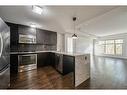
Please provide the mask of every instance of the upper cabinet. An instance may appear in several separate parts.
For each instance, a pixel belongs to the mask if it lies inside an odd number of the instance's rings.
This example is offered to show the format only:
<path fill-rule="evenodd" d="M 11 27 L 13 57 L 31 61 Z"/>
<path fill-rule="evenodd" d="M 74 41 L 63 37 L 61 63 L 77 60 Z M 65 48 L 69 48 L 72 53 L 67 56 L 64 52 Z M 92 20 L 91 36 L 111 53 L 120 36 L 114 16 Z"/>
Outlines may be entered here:
<path fill-rule="evenodd" d="M 18 37 L 19 39 L 18 30 L 18 24 L 15 24 L 7 22 L 6 23 L 10 28 L 10 45 L 12 46 L 13 45 L 17 45 L 18 43 Z"/>
<path fill-rule="evenodd" d="M 56 45 L 57 43 L 57 33 L 52 31 L 45 30 L 36 28 L 33 28 L 28 26 L 17 24 L 10 23 L 6 22 L 7 24 L 10 28 L 11 34 L 10 32 L 11 36 L 11 45 L 16 45 L 20 43 L 19 38 L 21 37 L 23 38 L 23 42 L 27 36 L 27 39 L 25 40 L 31 40 L 32 38 L 36 38 L 33 40 L 36 40 L 36 43 L 33 44 L 51 45 Z"/>
<path fill-rule="evenodd" d="M 47 38 L 46 31 L 40 29 L 36 29 L 36 36 L 37 40 L 36 38 L 37 44 L 46 44 L 47 42 Z"/>
<path fill-rule="evenodd" d="M 36 32 L 37 37 L 36 35 L 37 40 L 36 38 L 37 42 L 37 44 L 41 44 L 50 45 L 56 45 L 57 43 L 57 33 L 55 32 L 49 31 L 47 30 L 37 29 Z"/>
<path fill-rule="evenodd" d="M 30 26 L 19 25 L 18 27 L 19 39 L 19 43 L 24 44 L 36 44 L 36 28 L 28 27 Z"/>
<path fill-rule="evenodd" d="M 50 35 L 50 44 L 56 45 L 57 43 L 57 33 L 55 32 L 51 32 Z"/>
<path fill-rule="evenodd" d="M 18 30 L 19 34 L 26 35 L 31 35 L 36 36 L 36 28 L 33 28 L 28 26 L 22 25 L 18 25 Z"/>

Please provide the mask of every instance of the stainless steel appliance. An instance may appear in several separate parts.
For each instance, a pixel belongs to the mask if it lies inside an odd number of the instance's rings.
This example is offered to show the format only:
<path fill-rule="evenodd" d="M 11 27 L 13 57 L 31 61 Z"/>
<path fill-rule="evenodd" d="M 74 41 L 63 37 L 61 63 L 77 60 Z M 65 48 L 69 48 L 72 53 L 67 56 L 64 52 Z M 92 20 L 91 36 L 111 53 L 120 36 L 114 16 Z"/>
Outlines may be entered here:
<path fill-rule="evenodd" d="M 63 54 L 59 54 L 57 52 L 55 55 L 55 67 L 58 72 L 63 73 Z"/>
<path fill-rule="evenodd" d="M 30 70 L 38 68 L 37 67 L 37 54 L 28 54 L 24 55 L 18 55 L 18 63 L 19 65 L 18 72 L 21 72 Z"/>
<path fill-rule="evenodd" d="M 8 88 L 10 84 L 10 53 L 9 55 L 10 51 L 10 29 L 4 22 L 0 17 L 0 89 Z"/>
<path fill-rule="evenodd" d="M 25 35 L 19 34 L 19 43 L 36 43 L 36 36 L 30 35 Z"/>

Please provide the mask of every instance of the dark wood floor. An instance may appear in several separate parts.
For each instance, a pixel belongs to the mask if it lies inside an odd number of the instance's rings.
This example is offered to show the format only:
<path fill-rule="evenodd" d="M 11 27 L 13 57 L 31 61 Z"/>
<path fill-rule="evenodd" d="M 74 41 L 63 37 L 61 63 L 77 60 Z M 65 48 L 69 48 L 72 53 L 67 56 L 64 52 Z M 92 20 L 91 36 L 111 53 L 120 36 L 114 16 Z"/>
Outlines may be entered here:
<path fill-rule="evenodd" d="M 123 59 L 108 58 L 104 57 L 93 57 L 93 61 L 92 59 L 93 62 L 91 62 L 91 76 L 90 80 L 88 80 L 79 86 L 78 88 L 83 89 L 127 89 L 127 60 Z"/>
<path fill-rule="evenodd" d="M 113 58 L 97 57 L 93 57 L 93 59 L 91 63 L 91 78 L 76 88 L 75 89 L 127 89 L 127 60 L 117 59 Z M 13 75 L 13 77 L 11 77 L 11 89 L 74 89 L 73 81 L 73 73 L 71 73 L 67 75 L 63 76 L 61 75 L 51 67 L 45 67 L 37 70 L 33 70 L 28 72 L 19 73 L 18 75 Z"/>
<path fill-rule="evenodd" d="M 72 89 L 74 87 L 73 84 L 73 73 L 70 73 L 64 76 L 63 76 L 56 71 L 55 69 L 50 66 L 46 66 L 48 67 L 39 68 L 38 70 L 33 70 L 26 72 L 19 73 L 18 75 L 12 75 L 11 78 L 11 87 L 9 88 L 14 89 Z"/>

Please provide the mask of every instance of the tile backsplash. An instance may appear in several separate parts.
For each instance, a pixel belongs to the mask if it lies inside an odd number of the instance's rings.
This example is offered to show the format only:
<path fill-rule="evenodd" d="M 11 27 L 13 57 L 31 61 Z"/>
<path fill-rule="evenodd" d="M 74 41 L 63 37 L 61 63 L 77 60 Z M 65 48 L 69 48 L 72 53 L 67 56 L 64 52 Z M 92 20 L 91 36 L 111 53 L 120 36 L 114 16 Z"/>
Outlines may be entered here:
<path fill-rule="evenodd" d="M 16 45 L 12 45 L 11 47 L 11 51 L 13 52 L 18 51 L 39 51 L 52 50 L 56 50 L 57 49 L 56 45 L 39 45 L 35 44 L 37 45 L 34 45 L 30 44 L 32 45 L 28 44 L 29 45 L 25 44 L 20 44 Z"/>

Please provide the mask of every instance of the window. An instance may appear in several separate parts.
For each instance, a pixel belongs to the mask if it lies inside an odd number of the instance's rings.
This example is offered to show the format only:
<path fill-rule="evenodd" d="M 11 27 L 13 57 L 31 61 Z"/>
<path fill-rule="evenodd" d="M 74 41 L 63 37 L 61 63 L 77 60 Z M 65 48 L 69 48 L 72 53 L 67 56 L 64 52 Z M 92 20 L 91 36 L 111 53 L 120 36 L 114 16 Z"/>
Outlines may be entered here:
<path fill-rule="evenodd" d="M 114 54 L 115 53 L 114 50 L 114 40 L 107 40 L 106 43 L 106 54 Z"/>
<path fill-rule="evenodd" d="M 99 41 L 98 45 L 101 53 L 104 54 L 118 55 L 122 55 L 123 41 L 122 39 L 119 39 L 115 40 L 111 40 Z"/>
<path fill-rule="evenodd" d="M 67 52 L 73 52 L 73 39 L 70 37 L 68 37 L 67 40 Z"/>
<path fill-rule="evenodd" d="M 99 49 L 100 53 L 105 53 L 105 41 L 99 41 Z"/>
<path fill-rule="evenodd" d="M 121 55 L 122 53 L 123 44 L 123 40 L 119 39 L 120 40 L 115 40 L 115 45 L 116 51 L 115 51 L 117 55 Z"/>

